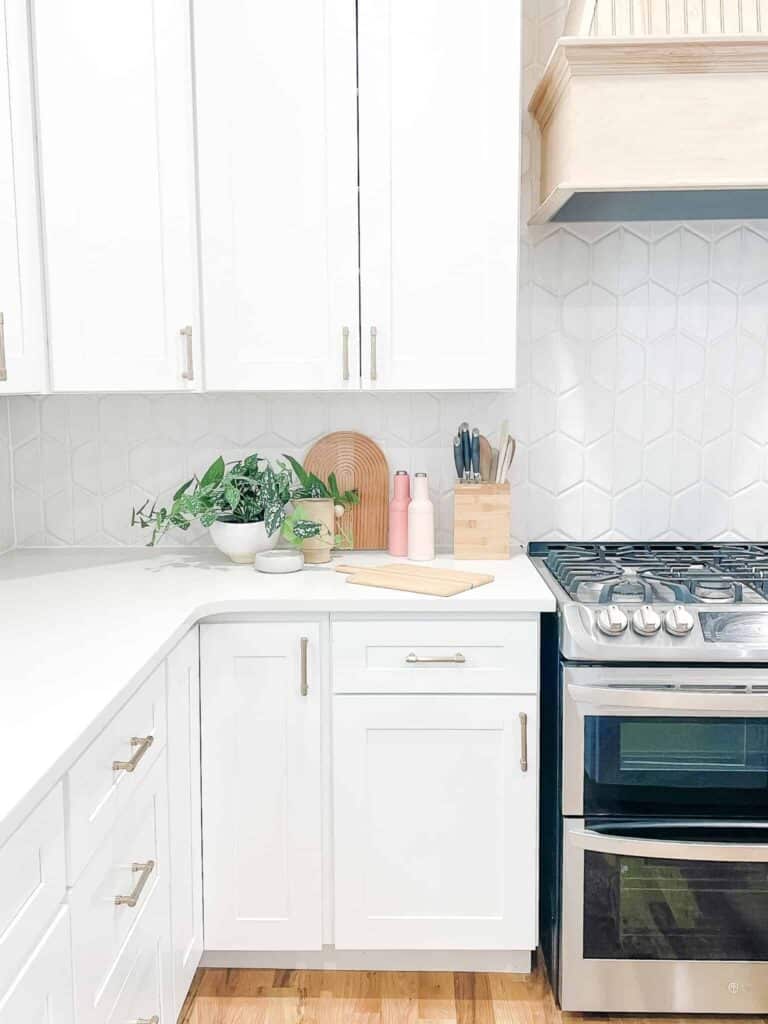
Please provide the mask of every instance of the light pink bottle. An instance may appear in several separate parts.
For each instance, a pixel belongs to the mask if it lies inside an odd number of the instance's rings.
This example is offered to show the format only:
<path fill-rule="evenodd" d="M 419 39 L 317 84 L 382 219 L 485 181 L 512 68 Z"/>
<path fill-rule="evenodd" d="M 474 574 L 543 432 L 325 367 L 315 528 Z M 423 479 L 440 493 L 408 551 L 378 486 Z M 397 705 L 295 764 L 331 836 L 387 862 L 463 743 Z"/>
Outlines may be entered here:
<path fill-rule="evenodd" d="M 408 557 L 412 560 L 421 561 L 432 560 L 435 556 L 434 533 L 434 508 L 429 496 L 427 473 L 416 473 L 414 479 L 413 497 L 408 510 Z"/>
<path fill-rule="evenodd" d="M 408 509 L 411 500 L 410 489 L 410 478 L 407 472 L 399 469 L 394 476 L 394 495 L 389 506 L 389 519 L 388 550 L 391 555 L 398 557 L 404 557 L 408 555 Z"/>

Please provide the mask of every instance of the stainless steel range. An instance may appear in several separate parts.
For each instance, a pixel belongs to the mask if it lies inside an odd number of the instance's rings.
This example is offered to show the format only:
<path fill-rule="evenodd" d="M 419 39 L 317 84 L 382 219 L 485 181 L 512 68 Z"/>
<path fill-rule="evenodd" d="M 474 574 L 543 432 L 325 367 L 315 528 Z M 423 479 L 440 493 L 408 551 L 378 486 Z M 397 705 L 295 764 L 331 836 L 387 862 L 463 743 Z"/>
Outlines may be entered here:
<path fill-rule="evenodd" d="M 542 782 L 541 813 L 542 945 L 558 999 L 565 1010 L 649 1013 L 765 1013 L 768 1009 L 768 544 L 582 544 L 532 544 L 529 553 L 558 598 L 558 611 L 542 623 Z"/>

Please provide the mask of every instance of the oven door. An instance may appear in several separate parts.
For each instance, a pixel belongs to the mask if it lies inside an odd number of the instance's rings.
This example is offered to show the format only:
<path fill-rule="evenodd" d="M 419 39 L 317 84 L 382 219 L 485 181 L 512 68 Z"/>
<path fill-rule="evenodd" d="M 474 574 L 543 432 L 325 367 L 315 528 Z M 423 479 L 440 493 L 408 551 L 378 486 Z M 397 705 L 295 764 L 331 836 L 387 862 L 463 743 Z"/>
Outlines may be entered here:
<path fill-rule="evenodd" d="M 559 993 L 562 1009 L 597 1012 L 667 1013 L 767 1013 L 768 1000 L 768 825 L 757 823 L 666 822 L 662 821 L 629 822 L 619 819 L 573 819 L 564 823 L 563 908 Z"/>
<path fill-rule="evenodd" d="M 571 666 L 563 667 L 563 814 L 572 815 L 727 817 L 768 821 L 768 674 L 767 670 L 605 667 Z"/>

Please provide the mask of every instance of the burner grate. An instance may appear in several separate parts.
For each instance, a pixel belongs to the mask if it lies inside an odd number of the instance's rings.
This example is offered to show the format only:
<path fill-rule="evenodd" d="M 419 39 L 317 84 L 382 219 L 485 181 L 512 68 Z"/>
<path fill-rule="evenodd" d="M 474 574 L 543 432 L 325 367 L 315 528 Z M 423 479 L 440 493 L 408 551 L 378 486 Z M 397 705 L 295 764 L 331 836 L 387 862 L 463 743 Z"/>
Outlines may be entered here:
<path fill-rule="evenodd" d="M 609 544 L 608 543 L 546 544 L 545 566 L 573 599 L 603 603 L 663 601 L 686 603 L 751 603 L 768 601 L 768 545 L 741 543 L 717 544 Z"/>

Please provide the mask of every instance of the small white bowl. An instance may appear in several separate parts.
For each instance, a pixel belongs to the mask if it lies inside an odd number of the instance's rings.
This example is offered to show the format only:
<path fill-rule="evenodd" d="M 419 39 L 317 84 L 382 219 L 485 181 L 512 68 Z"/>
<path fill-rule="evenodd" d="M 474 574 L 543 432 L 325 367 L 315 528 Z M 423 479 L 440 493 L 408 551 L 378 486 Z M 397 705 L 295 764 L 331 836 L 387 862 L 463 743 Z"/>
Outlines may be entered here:
<path fill-rule="evenodd" d="M 256 570 L 264 573 L 277 574 L 291 573 L 302 570 L 304 566 L 304 556 L 301 551 L 295 550 L 280 549 L 260 552 L 256 554 L 254 560 L 254 566 Z"/>

